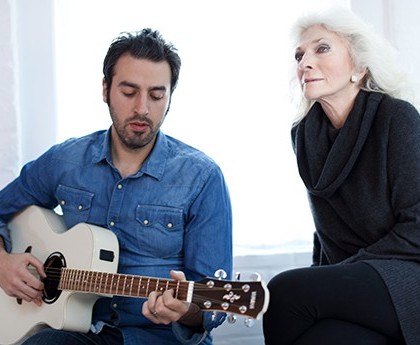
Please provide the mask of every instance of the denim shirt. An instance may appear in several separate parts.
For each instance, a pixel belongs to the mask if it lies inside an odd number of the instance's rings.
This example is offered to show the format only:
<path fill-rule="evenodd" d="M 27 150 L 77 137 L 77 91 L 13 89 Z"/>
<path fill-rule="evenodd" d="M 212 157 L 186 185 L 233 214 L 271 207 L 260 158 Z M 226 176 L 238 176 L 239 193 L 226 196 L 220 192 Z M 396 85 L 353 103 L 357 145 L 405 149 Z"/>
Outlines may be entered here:
<path fill-rule="evenodd" d="M 0 192 L 0 235 L 4 239 L 7 251 L 12 249 L 7 227 L 7 223 L 15 213 L 29 205 L 36 205 L 53 209 L 60 204 L 67 229 L 82 221 L 110 229 L 117 236 L 120 248 L 118 269 L 119 273 L 165 278 L 169 278 L 169 270 L 183 270 L 188 280 L 196 281 L 208 276 L 214 276 L 215 270 L 222 269 L 226 271 L 230 280 L 232 272 L 232 217 L 229 193 L 220 168 L 205 154 L 179 141 L 160 132 L 152 152 L 137 173 L 123 179 L 112 163 L 110 148 L 110 130 L 96 132 L 81 138 L 69 140 L 54 146 L 41 156 L 23 167 L 20 175 Z M 93 321 L 96 325 L 104 323 L 119 327 L 123 333 L 125 344 L 148 344 L 146 329 L 155 329 L 162 338 L 162 344 L 212 344 L 210 331 L 222 323 L 225 317 L 223 313 L 214 314 L 208 311 L 204 313 L 203 333 L 196 333 L 191 329 L 178 323 L 167 326 L 154 325 L 140 313 L 145 299 L 116 296 L 112 298 L 100 298 L 94 306 Z"/>

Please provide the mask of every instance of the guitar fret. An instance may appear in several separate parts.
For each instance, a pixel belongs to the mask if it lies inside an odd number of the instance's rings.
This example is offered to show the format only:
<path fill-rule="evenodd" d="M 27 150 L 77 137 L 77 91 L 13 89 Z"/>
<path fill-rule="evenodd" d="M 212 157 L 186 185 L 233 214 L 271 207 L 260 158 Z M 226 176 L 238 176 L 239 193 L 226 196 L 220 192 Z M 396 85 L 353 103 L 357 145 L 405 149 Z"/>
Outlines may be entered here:
<path fill-rule="evenodd" d="M 77 289 L 80 291 L 83 286 L 83 271 L 79 270 L 78 271 L 78 276 L 77 285 Z"/>
<path fill-rule="evenodd" d="M 70 290 L 71 289 L 73 288 L 74 276 L 74 269 L 70 269 L 69 272 L 69 282 L 68 286 Z"/>
<path fill-rule="evenodd" d="M 91 271 L 87 271 L 86 283 L 87 291 L 90 291 L 91 292 L 95 290 L 92 290 L 92 280 L 93 272 Z"/>
<path fill-rule="evenodd" d="M 98 272 L 94 272 L 93 274 L 94 278 L 93 287 L 94 285 L 93 290 L 95 292 L 99 291 L 98 290 L 97 280 L 98 278 Z"/>
<path fill-rule="evenodd" d="M 75 282 L 74 286 L 74 290 L 78 290 L 80 291 L 81 276 L 81 272 L 80 270 L 76 270 L 76 278 L 74 284 Z"/>
<path fill-rule="evenodd" d="M 106 293 L 106 290 L 108 286 L 109 273 L 106 273 L 106 277 L 105 281 L 104 288 L 103 292 Z M 109 293 L 111 292 L 110 290 Z"/>
<path fill-rule="evenodd" d="M 70 270 L 70 274 L 69 278 L 70 278 L 68 287 L 70 288 L 68 289 L 72 289 L 73 287 L 73 285 L 72 285 L 74 281 L 74 270 Z"/>
<path fill-rule="evenodd" d="M 115 288 L 114 293 L 117 294 L 118 294 L 118 290 L 120 282 L 120 277 L 122 276 L 118 275 L 117 278 L 117 283 L 115 284 Z"/>
<path fill-rule="evenodd" d="M 137 296 L 143 296 L 141 293 L 141 286 L 143 277 L 140 277 L 139 281 L 138 285 L 139 283 L 139 285 L 137 289 Z"/>
<path fill-rule="evenodd" d="M 73 290 L 78 290 L 78 285 L 80 284 L 78 284 L 80 280 L 80 272 L 79 270 L 75 270 L 75 278 L 73 288 Z"/>
<path fill-rule="evenodd" d="M 135 277 L 133 276 L 131 276 L 131 280 L 130 287 L 129 295 L 132 296 L 132 292 L 133 284 Z"/>
<path fill-rule="evenodd" d="M 178 299 L 179 293 L 180 281 L 178 280 L 176 285 L 175 294 L 175 298 Z"/>
<path fill-rule="evenodd" d="M 87 291 L 86 288 L 87 290 L 86 283 L 86 273 L 88 272 L 84 271 L 81 271 L 81 278 L 80 287 L 81 291 Z"/>
<path fill-rule="evenodd" d="M 99 282 L 95 285 L 97 285 L 97 290 L 99 293 L 103 291 L 102 289 L 101 291 L 103 284 L 103 278 L 104 274 L 100 273 L 97 273 L 96 278 L 97 280 L 99 275 Z"/>
<path fill-rule="evenodd" d="M 146 289 L 145 294 L 145 296 L 148 296 L 149 295 L 148 290 L 149 292 L 150 278 L 148 278 L 147 281 Z"/>
<path fill-rule="evenodd" d="M 83 284 L 83 271 L 79 270 L 77 270 L 78 274 L 78 278 L 76 284 L 77 282 L 76 287 L 76 289 L 80 291 L 84 291 L 82 290 Z"/>
<path fill-rule="evenodd" d="M 121 294 L 124 295 L 125 293 L 126 284 L 127 280 L 127 275 L 124 275 L 124 280 L 122 286 L 122 290 Z"/>

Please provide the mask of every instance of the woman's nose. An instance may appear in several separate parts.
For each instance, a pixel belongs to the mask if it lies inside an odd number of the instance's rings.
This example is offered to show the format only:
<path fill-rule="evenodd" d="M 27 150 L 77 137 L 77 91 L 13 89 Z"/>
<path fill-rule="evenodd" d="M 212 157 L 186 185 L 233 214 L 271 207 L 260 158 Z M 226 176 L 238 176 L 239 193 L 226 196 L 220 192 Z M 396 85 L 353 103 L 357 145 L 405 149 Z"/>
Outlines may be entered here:
<path fill-rule="evenodd" d="M 298 68 L 301 70 L 312 69 L 312 59 L 310 55 L 309 54 L 306 54 L 302 55 L 300 62 L 299 60 Z"/>

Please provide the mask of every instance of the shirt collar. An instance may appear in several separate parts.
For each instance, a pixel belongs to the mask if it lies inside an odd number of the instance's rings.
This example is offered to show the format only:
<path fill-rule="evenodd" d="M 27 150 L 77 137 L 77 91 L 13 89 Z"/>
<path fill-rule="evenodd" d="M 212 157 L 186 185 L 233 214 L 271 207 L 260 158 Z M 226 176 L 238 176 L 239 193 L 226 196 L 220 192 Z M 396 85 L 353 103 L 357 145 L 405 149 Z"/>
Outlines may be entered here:
<path fill-rule="evenodd" d="M 135 176 L 143 173 L 154 177 L 159 180 L 162 178 L 168 157 L 169 149 L 167 137 L 159 130 L 154 147 L 148 157 L 143 164 L 141 169 Z M 110 147 L 111 135 L 111 127 L 105 132 L 98 138 L 96 145 L 96 154 L 94 154 L 92 161 L 95 165 L 105 160 L 109 165 L 113 166 Z"/>

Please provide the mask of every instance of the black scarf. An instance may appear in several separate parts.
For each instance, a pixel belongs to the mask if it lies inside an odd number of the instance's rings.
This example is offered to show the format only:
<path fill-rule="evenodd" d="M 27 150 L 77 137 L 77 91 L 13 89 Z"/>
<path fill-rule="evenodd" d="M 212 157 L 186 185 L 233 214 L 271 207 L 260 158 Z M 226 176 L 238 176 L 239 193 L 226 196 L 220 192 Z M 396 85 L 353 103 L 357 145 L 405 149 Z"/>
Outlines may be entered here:
<path fill-rule="evenodd" d="M 331 124 L 318 101 L 313 105 L 306 116 L 292 131 L 294 147 L 297 157 L 299 172 L 309 192 L 314 195 L 326 198 L 332 195 L 343 183 L 351 171 L 365 143 L 378 107 L 383 95 L 379 93 L 360 91 L 356 98 L 355 103 L 346 121 L 333 142 L 331 138 Z"/>

